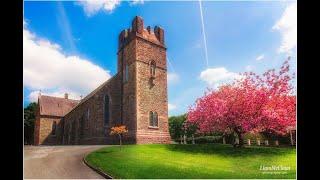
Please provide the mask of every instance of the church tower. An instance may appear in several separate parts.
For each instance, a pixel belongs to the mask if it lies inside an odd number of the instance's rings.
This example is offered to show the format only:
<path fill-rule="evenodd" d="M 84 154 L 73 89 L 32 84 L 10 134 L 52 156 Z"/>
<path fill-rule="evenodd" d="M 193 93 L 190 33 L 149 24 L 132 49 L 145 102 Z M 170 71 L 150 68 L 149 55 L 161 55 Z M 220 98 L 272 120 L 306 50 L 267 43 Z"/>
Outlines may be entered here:
<path fill-rule="evenodd" d="M 170 143 L 170 137 L 168 129 L 168 109 L 167 86 L 167 74 L 166 51 L 164 36 L 164 31 L 161 27 L 155 26 L 153 30 L 148 26 L 145 30 L 143 19 L 137 15 L 132 22 L 132 27 L 121 32 L 119 36 L 118 57 L 118 75 L 122 78 L 121 89 L 121 121 L 128 127 L 129 133 L 128 135 L 129 139 L 139 144 L 144 143 Z"/>

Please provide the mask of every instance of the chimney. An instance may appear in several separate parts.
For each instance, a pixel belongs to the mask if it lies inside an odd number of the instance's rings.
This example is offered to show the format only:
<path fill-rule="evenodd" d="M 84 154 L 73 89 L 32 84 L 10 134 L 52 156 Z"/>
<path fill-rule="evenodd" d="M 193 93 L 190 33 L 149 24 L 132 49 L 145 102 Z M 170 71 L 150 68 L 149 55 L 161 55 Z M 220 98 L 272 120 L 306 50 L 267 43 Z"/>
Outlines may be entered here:
<path fill-rule="evenodd" d="M 64 96 L 65 99 L 68 99 L 68 93 L 65 93 Z"/>

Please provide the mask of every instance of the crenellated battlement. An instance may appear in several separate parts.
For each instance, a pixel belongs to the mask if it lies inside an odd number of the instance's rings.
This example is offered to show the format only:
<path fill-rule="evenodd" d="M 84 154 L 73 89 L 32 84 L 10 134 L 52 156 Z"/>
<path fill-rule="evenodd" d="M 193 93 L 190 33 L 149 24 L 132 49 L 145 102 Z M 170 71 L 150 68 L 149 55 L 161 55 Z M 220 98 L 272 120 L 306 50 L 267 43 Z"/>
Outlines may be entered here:
<path fill-rule="evenodd" d="M 120 34 L 119 37 L 119 50 L 125 45 L 133 39 L 137 37 L 140 38 L 141 38 L 150 42 L 164 47 L 165 49 L 164 38 L 164 32 L 163 28 L 159 27 L 160 26 L 155 26 L 153 30 L 152 30 L 150 26 L 146 26 L 148 27 L 145 29 L 143 19 L 139 16 L 137 16 L 133 19 L 131 28 L 123 30 Z"/>

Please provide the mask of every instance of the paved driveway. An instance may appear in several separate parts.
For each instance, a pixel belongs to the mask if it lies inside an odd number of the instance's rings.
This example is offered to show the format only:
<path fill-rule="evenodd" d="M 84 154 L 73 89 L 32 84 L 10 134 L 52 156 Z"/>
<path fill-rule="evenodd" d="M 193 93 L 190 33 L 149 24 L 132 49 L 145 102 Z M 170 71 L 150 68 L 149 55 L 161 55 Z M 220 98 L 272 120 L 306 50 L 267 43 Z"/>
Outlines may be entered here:
<path fill-rule="evenodd" d="M 83 158 L 86 154 L 104 146 L 98 145 L 88 145 L 84 146 L 24 146 L 24 178 L 27 179 L 103 179 L 103 177 L 98 174 L 83 163 Z"/>

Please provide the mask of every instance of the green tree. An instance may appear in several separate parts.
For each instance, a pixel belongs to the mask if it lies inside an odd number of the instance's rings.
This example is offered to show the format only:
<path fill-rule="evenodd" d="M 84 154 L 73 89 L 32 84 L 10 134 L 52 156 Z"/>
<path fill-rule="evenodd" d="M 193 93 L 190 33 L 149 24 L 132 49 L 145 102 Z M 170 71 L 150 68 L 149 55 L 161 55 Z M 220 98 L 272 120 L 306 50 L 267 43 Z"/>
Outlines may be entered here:
<path fill-rule="evenodd" d="M 37 103 L 33 102 L 34 103 L 30 103 L 25 109 L 24 107 L 24 143 L 27 144 L 33 144 L 34 130 L 35 114 L 37 106 Z"/>
<path fill-rule="evenodd" d="M 184 115 L 176 116 L 171 116 L 169 119 L 169 132 L 172 139 L 179 139 L 179 138 L 184 136 L 185 134 L 188 138 L 189 137 L 193 136 L 196 132 L 198 128 L 197 125 L 186 121 L 186 114 L 182 114 Z"/>
<path fill-rule="evenodd" d="M 169 117 L 169 132 L 172 139 L 177 139 L 181 137 L 179 136 L 183 136 L 184 132 L 183 126 L 185 121 L 186 121 L 186 116 L 185 114 L 183 115 L 177 116 L 173 116 Z"/>

